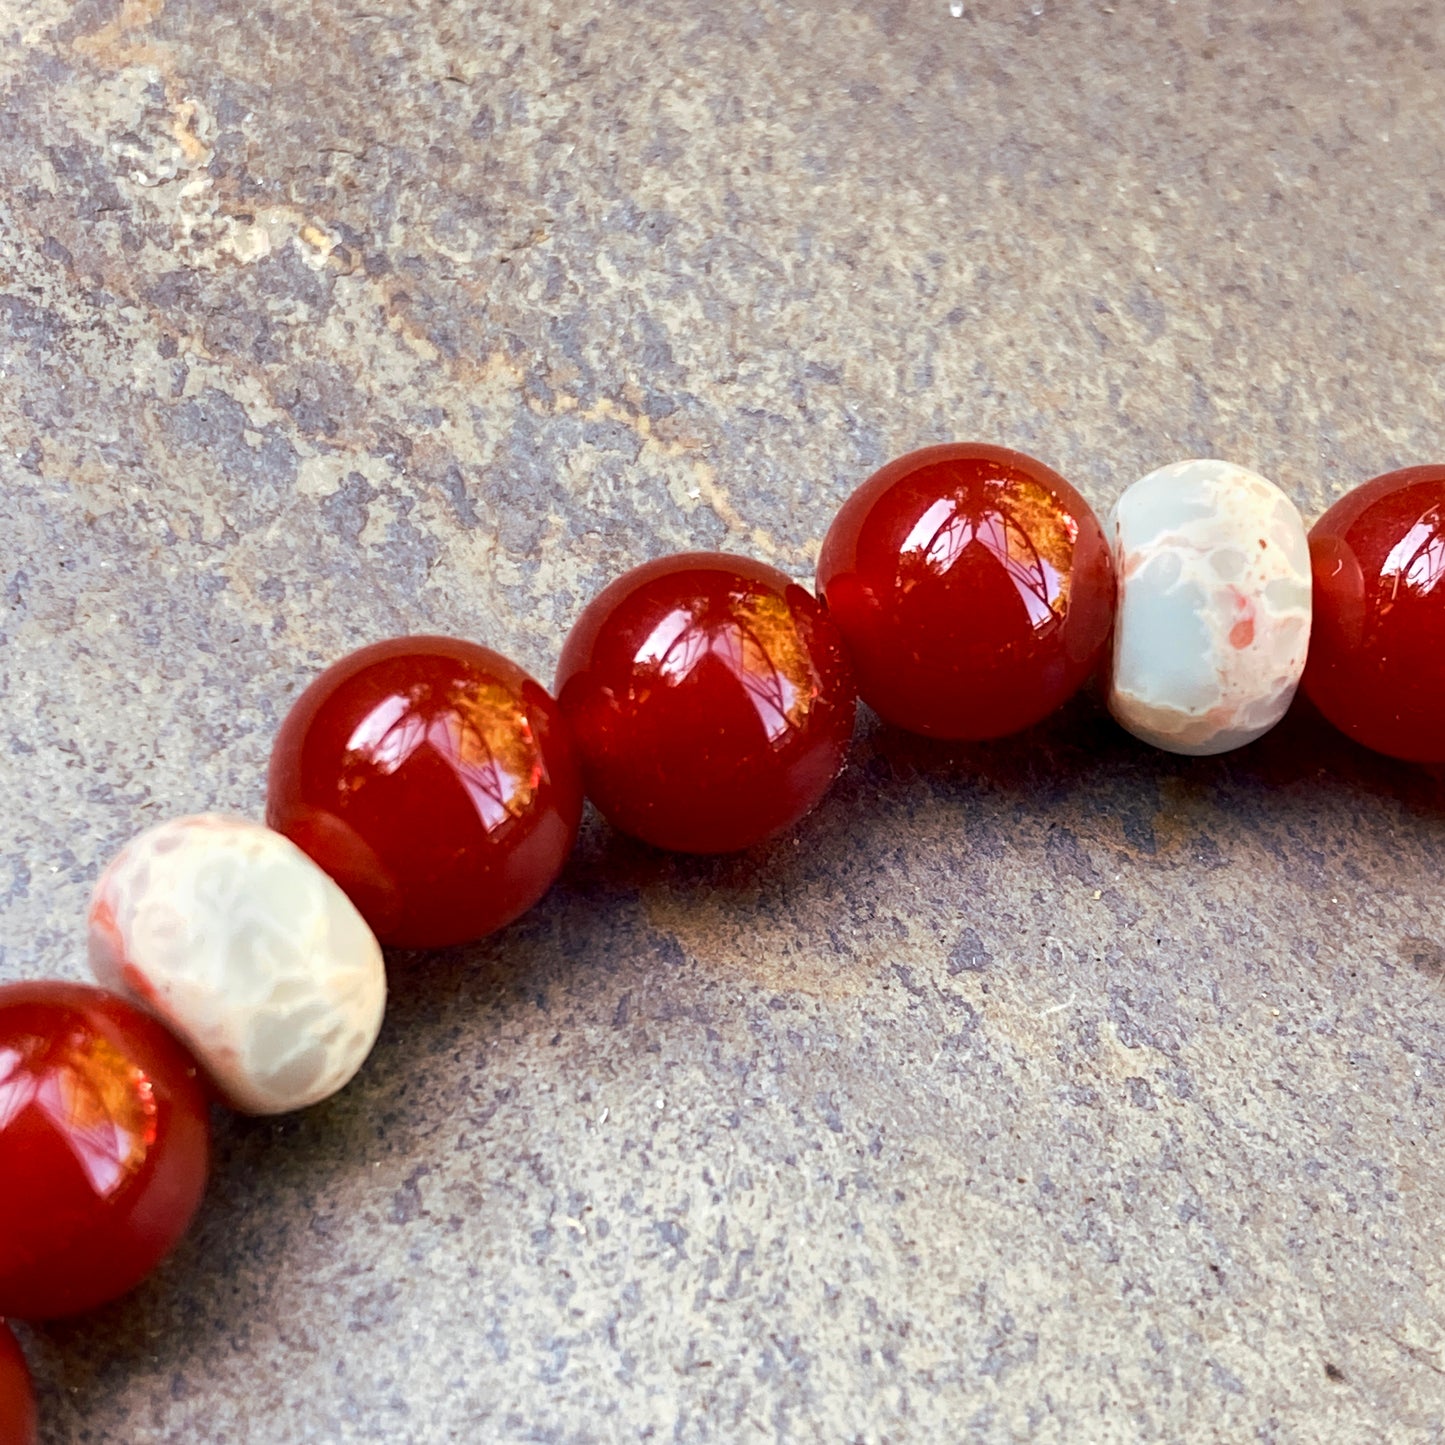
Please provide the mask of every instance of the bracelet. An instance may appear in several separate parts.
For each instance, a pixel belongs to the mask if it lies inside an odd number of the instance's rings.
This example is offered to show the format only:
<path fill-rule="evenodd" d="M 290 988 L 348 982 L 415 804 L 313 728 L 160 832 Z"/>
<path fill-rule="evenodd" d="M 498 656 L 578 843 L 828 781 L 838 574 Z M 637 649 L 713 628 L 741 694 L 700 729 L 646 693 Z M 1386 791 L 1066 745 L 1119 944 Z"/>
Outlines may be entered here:
<path fill-rule="evenodd" d="M 585 608 L 564 643 L 552 694 L 499 653 L 457 638 L 403 637 L 361 648 L 320 674 L 287 714 L 272 750 L 266 824 L 213 815 L 177 819 L 142 831 L 101 874 L 89 909 L 89 958 L 100 988 L 47 980 L 0 986 L 0 1179 L 22 1183 L 0 1193 L 0 1316 L 43 1321 L 89 1310 L 130 1290 L 168 1255 L 191 1221 L 206 1186 L 211 1101 L 259 1115 L 301 1109 L 340 1090 L 360 1069 L 381 1027 L 387 985 L 381 948 L 430 949 L 475 940 L 514 921 L 549 889 L 573 849 L 586 796 L 617 830 L 663 850 L 733 853 L 791 827 L 817 804 L 844 766 L 858 697 L 895 727 L 940 739 L 993 739 L 1036 725 L 1102 672 L 1111 714 L 1141 741 L 1185 756 L 1218 753 L 1255 741 L 1282 718 L 1300 685 L 1327 720 L 1366 748 L 1415 763 L 1445 762 L 1445 465 L 1395 471 L 1356 488 L 1307 531 L 1290 499 L 1263 477 L 1221 461 L 1187 461 L 1155 471 L 1124 491 L 1105 527 L 1064 478 L 1017 451 L 970 444 L 925 448 L 884 466 L 845 503 L 822 542 L 814 595 L 776 569 L 742 557 L 701 552 L 659 559 L 618 578 Z M 15 1338 L 0 1324 L 0 1445 L 30 1445 L 36 1433 L 34 1397 Z"/>

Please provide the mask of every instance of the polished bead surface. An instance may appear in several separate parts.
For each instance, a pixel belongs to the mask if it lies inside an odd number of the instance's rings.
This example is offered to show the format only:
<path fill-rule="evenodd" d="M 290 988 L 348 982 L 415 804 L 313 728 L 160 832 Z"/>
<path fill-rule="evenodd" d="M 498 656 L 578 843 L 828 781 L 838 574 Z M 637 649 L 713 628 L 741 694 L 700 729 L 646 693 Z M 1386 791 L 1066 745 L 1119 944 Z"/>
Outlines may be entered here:
<path fill-rule="evenodd" d="M 1113 716 L 1132 734 L 1161 749 L 1187 755 L 1216 754 L 1247 744 L 1273 727 L 1287 711 L 1305 664 L 1311 621 L 1310 560 L 1303 521 L 1291 500 L 1272 482 L 1247 469 L 1219 460 L 1191 460 L 1160 467 L 1126 489 L 1110 518 L 1119 593 L 1108 701 Z"/>
<path fill-rule="evenodd" d="M 1411 761 L 1445 762 L 1445 464 L 1402 469 L 1373 479 L 1346 495 L 1323 515 L 1308 535 L 1314 576 L 1314 634 L 1303 686 L 1321 713 L 1350 737 L 1376 751 Z"/>
<path fill-rule="evenodd" d="M 160 823 L 129 842 L 96 884 L 88 917 L 91 969 L 102 986 L 127 995 L 162 1019 L 188 1046 L 232 1108 L 256 1114 L 280 1113 L 314 1104 L 338 1091 L 355 1075 L 375 1042 L 385 1010 L 386 979 L 380 946 L 351 901 L 333 880 L 283 835 L 249 820 L 204 814 Z"/>
<path fill-rule="evenodd" d="M 81 985 L 46 980 L 0 986 L 0 1310 L 0 1316 L 41 1320 L 79 1313 L 123 1294 L 148 1275 L 180 1239 L 200 1203 L 209 1167 L 208 1096 L 197 1065 L 159 1022 L 112 993 Z"/>
<path fill-rule="evenodd" d="M 835 628 L 809 592 L 771 566 L 728 554 L 694 553 L 663 558 L 638 567 L 610 585 L 586 608 L 565 642 L 557 675 L 557 694 L 578 742 L 589 796 L 616 827 L 657 847 L 711 854 L 743 849 L 790 826 L 817 804 L 843 765 L 852 732 L 855 704 L 853 681 Z"/>
<path fill-rule="evenodd" d="M 818 590 L 843 635 L 858 676 L 860 694 L 884 719 L 910 731 L 948 739 L 984 739 L 1006 735 L 1036 724 L 1072 696 L 1104 657 L 1113 621 L 1115 586 L 1110 549 L 1095 514 L 1075 489 L 1049 467 L 1016 451 L 980 444 L 952 444 L 919 450 L 887 464 L 846 501 L 825 537 L 817 569 Z"/>
<path fill-rule="evenodd" d="M 570 854 L 580 821 L 583 794 L 574 750 L 558 706 L 542 687 L 508 659 L 475 643 L 440 637 L 405 637 L 362 648 L 326 670 L 307 688 L 283 722 L 271 758 L 266 821 L 295 842 L 343 887 L 384 945 L 439 947 L 479 938 L 515 919 L 546 892 Z"/>
<path fill-rule="evenodd" d="M 35 1398 L 28 1368 L 13 1333 L 4 1323 L 0 1321 L 0 1445 L 37 1445 L 38 1429 Z"/>

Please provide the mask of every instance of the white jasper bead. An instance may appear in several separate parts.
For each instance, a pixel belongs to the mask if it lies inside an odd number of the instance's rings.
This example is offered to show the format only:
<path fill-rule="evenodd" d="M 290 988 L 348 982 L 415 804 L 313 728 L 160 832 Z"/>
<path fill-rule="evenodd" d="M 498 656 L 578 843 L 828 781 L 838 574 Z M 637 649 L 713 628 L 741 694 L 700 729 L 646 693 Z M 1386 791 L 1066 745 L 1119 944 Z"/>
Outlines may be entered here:
<path fill-rule="evenodd" d="M 1219 460 L 1193 460 L 1162 467 L 1133 484 L 1118 500 L 1111 519 L 1119 592 L 1108 706 L 1116 719 L 1135 736 L 1163 750 L 1190 755 L 1214 754 L 1242 746 L 1272 728 L 1286 712 L 1304 669 L 1311 625 L 1312 583 L 1306 532 L 1297 508 L 1279 488 L 1258 474 Z"/>
<path fill-rule="evenodd" d="M 287 838 L 257 823 L 216 814 L 167 821 L 138 835 L 115 857 L 96 885 L 88 915 L 91 970 L 102 985 L 133 997 L 183 1039 L 233 1108 L 256 1114 L 282 1113 L 318 1102 L 343 1087 L 359 1069 L 375 1042 L 384 1012 L 386 984 L 382 953 L 373 933 L 340 887 Z"/>

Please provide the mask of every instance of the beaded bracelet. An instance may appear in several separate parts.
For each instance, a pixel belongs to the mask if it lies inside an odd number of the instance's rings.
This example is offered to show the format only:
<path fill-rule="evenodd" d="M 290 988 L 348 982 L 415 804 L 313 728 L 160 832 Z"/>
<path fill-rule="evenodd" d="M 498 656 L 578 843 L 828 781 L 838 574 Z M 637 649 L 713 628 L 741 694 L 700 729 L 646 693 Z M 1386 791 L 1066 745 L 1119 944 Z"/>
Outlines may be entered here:
<path fill-rule="evenodd" d="M 1122 494 L 1106 529 L 1063 477 L 1020 453 L 978 444 L 919 450 L 881 469 L 844 504 L 819 552 L 816 597 L 772 567 L 730 554 L 684 554 L 644 564 L 612 584 L 585 608 L 563 647 L 552 695 L 500 654 L 459 639 L 406 636 L 360 649 L 318 676 L 287 714 L 272 751 L 266 825 L 207 814 L 145 830 L 102 873 L 89 910 L 90 961 L 101 988 L 47 980 L 0 989 L 0 1316 L 45 1320 L 86 1311 L 130 1290 L 168 1255 L 194 1216 L 206 1184 L 211 1099 L 250 1113 L 282 1113 L 325 1099 L 354 1077 L 379 1033 L 386 989 L 381 945 L 427 949 L 475 940 L 511 922 L 547 892 L 572 850 L 586 795 L 617 829 L 660 848 L 700 853 L 736 852 L 790 827 L 816 805 L 844 765 L 859 697 L 891 724 L 936 738 L 979 740 L 1038 724 L 1104 666 L 1109 711 L 1132 734 L 1167 751 L 1200 756 L 1246 745 L 1280 721 L 1301 683 L 1323 715 L 1362 745 L 1408 761 L 1445 761 L 1445 465 L 1397 471 L 1360 486 L 1329 510 L 1308 535 L 1291 501 L 1265 478 L 1220 461 L 1187 461 L 1152 472 Z M 0 1445 L 33 1445 L 34 1395 L 15 1338 L 0 1324 Z"/>

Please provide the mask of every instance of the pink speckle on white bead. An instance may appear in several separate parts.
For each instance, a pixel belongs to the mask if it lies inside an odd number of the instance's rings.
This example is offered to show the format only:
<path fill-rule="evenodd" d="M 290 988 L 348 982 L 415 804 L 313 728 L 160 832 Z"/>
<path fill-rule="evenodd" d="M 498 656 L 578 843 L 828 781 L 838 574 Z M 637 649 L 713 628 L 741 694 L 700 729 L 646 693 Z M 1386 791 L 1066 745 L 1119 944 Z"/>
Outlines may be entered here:
<path fill-rule="evenodd" d="M 1162 467 L 1135 483 L 1118 499 L 1112 518 L 1119 592 L 1108 702 L 1114 717 L 1135 736 L 1162 749 L 1191 756 L 1218 753 L 1250 743 L 1277 723 L 1289 706 L 1305 665 L 1312 618 L 1312 580 L 1306 532 L 1298 512 L 1284 492 L 1262 476 L 1225 461 L 1193 460 Z"/>

